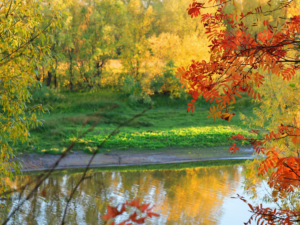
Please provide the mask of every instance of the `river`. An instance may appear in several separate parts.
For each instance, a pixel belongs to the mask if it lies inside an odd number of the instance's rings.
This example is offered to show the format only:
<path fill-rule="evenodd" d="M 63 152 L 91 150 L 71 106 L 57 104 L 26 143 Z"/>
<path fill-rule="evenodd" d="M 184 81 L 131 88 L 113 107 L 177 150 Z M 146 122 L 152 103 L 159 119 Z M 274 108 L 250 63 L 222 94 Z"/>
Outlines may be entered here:
<path fill-rule="evenodd" d="M 90 175 L 92 178 L 86 180 L 82 183 L 70 205 L 66 220 L 68 224 L 88 225 L 105 224 L 101 218 L 106 212 L 107 203 L 115 204 L 136 198 L 139 198 L 145 202 L 150 202 L 155 205 L 153 211 L 160 214 L 160 217 L 148 218 L 146 224 L 173 225 L 189 224 L 214 225 L 240 225 L 247 221 L 251 215 L 248 207 L 242 200 L 230 198 L 238 194 L 243 195 L 243 190 L 242 185 L 244 178 L 242 174 L 243 166 L 226 166 L 222 167 L 213 167 L 178 170 L 148 171 L 108 172 L 98 172 L 94 170 Z M 21 210 L 12 218 L 8 224 L 35 225 L 33 224 L 43 225 L 60 224 L 65 204 L 66 204 L 66 198 L 82 174 L 82 170 L 66 170 L 54 173 L 51 177 L 47 179 L 31 199 L 25 203 Z M 36 173 L 27 175 L 17 176 L 14 180 L 9 183 L 11 187 L 17 187 L 38 174 Z M 11 211 L 18 202 L 16 194 L 7 204 Z M 28 193 L 27 189 L 24 193 Z"/>

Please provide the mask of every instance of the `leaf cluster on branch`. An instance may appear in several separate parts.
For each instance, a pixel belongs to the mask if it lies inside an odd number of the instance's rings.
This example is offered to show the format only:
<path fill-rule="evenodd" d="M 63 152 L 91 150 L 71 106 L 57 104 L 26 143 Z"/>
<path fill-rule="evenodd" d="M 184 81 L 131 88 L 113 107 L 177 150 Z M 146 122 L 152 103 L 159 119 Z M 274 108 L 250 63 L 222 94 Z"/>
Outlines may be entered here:
<path fill-rule="evenodd" d="M 159 217 L 159 214 L 155 213 L 150 210 L 152 210 L 154 206 L 150 207 L 150 203 L 146 203 L 142 204 L 140 203 L 140 199 L 135 199 L 129 202 L 127 200 L 125 203 L 121 204 L 121 208 L 122 209 L 118 210 L 119 206 L 114 207 L 109 205 L 107 207 L 107 214 L 103 215 L 102 217 L 106 222 L 107 225 L 131 225 L 134 223 L 133 222 L 137 224 L 144 224 L 147 217 L 151 218 L 152 217 Z M 118 216 L 123 214 L 126 210 L 128 207 L 135 208 L 134 212 L 130 214 L 129 213 L 128 219 L 125 220 L 117 224 L 116 224 L 114 219 Z M 138 214 L 144 214 L 144 216 L 138 216 Z"/>
<path fill-rule="evenodd" d="M 263 136 L 260 138 L 248 138 L 241 135 L 233 135 L 228 139 L 234 141 L 228 151 L 235 154 L 239 149 L 235 141 L 240 140 L 247 142 L 253 147 L 257 156 L 250 167 L 255 169 L 247 174 L 254 173 L 261 180 L 266 180 L 273 194 L 267 198 L 278 205 L 277 209 L 260 206 L 253 206 L 249 203 L 250 208 L 253 215 L 246 224 L 250 224 L 254 218 L 258 224 L 293 224 L 300 221 L 300 208 L 295 196 L 297 196 L 300 182 L 300 160 L 299 156 L 300 128 L 298 83 L 300 72 L 299 44 L 300 22 L 300 10 L 288 10 L 298 6 L 296 1 L 286 1 L 279 3 L 268 1 L 266 6 L 259 5 L 253 9 L 239 14 L 226 14 L 227 5 L 235 6 L 235 1 L 214 1 L 210 0 L 206 2 L 193 2 L 187 9 L 189 15 L 193 18 L 200 18 L 206 29 L 211 56 L 209 61 L 194 61 L 186 68 L 182 67 L 177 70 L 177 75 L 181 80 L 182 87 L 188 89 L 193 98 L 188 105 L 188 110 L 194 111 L 194 104 L 200 96 L 215 104 L 208 112 L 208 118 L 218 119 L 224 119 L 229 122 L 234 114 L 230 109 L 235 102 L 236 97 L 242 97 L 242 93 L 249 95 L 254 101 L 262 103 L 259 109 L 254 109 L 258 117 L 255 123 L 265 129 L 268 134 L 263 134 L 258 130 L 252 129 L 253 133 Z M 274 12 L 284 12 L 282 16 L 275 22 L 264 18 Z M 257 26 L 258 18 L 262 19 L 263 28 L 254 32 L 248 32 Z M 216 7 L 217 11 L 213 13 L 203 13 L 209 7 Z M 249 24 L 245 22 L 249 17 L 256 18 L 256 22 Z M 246 201 L 243 197 L 239 196 L 240 200 Z"/>

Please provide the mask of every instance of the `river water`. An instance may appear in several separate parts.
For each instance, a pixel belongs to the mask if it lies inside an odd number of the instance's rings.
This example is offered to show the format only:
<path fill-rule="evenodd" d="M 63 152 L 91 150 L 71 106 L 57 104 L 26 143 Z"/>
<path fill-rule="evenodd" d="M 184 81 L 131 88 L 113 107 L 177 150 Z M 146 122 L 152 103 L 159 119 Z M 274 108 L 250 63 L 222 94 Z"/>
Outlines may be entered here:
<path fill-rule="evenodd" d="M 90 174 L 93 177 L 84 181 L 79 188 L 74 199 L 72 201 L 66 218 L 67 224 L 85 224 L 92 225 L 105 224 L 101 218 L 106 212 L 107 203 L 115 204 L 136 198 L 139 198 L 145 202 L 150 202 L 155 205 L 153 211 L 160 214 L 160 217 L 148 218 L 146 224 L 171 225 L 191 224 L 212 225 L 239 225 L 248 220 L 251 214 L 247 205 L 242 200 L 230 198 L 238 194 L 243 195 L 242 183 L 244 179 L 241 173 L 243 166 L 227 166 L 223 167 L 214 167 L 178 170 L 150 171 L 112 172 L 94 172 Z M 55 173 L 49 178 L 44 183 L 30 200 L 26 202 L 20 211 L 12 218 L 8 224 L 36 225 L 41 225 L 60 224 L 67 196 L 69 195 L 71 190 L 76 184 L 82 174 L 81 170 L 70 170 Z M 35 175 L 26 175 L 18 176 L 14 181 L 9 183 L 11 187 L 18 187 Z M 19 202 L 15 196 L 11 201 L 7 202 L 7 206 L 11 209 Z"/>

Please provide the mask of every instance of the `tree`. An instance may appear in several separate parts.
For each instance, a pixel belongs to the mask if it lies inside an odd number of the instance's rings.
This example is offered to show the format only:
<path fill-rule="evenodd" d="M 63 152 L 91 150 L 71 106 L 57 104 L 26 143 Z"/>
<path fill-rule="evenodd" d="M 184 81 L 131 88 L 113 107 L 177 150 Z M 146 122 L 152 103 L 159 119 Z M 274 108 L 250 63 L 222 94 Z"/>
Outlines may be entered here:
<path fill-rule="evenodd" d="M 75 69 L 76 63 L 76 59 L 75 59 L 78 54 L 80 47 L 78 41 L 80 33 L 79 26 L 81 22 L 82 17 L 80 13 L 79 14 L 80 8 L 76 0 L 72 0 L 70 1 L 66 1 L 67 4 L 66 9 L 69 11 L 65 20 L 65 24 L 64 29 L 60 32 L 59 36 L 61 43 L 60 47 L 64 55 L 64 61 L 68 66 L 68 70 L 66 71 L 67 79 L 67 84 L 69 87 L 69 91 L 73 91 L 74 87 L 74 83 L 77 77 Z"/>
<path fill-rule="evenodd" d="M 133 86 L 141 86 L 134 93 L 131 97 L 139 99 L 145 98 L 145 94 L 147 96 L 149 89 L 143 88 L 147 82 L 147 75 L 141 72 L 147 60 L 150 56 L 149 43 L 148 39 L 152 21 L 153 21 L 153 9 L 151 5 L 147 8 L 145 8 L 141 0 L 130 0 L 127 5 L 127 14 L 126 23 L 122 30 L 122 35 L 120 39 L 120 44 L 122 47 L 121 56 L 120 56 L 122 63 L 124 67 L 124 71 L 128 74 L 127 80 L 132 80 Z"/>
<path fill-rule="evenodd" d="M 45 44 L 51 45 L 50 50 L 52 55 L 51 66 L 50 65 L 48 72 L 47 70 L 47 74 L 46 87 L 50 87 L 52 79 L 54 78 L 54 87 L 57 88 L 57 72 L 58 58 L 60 58 L 61 57 L 57 51 L 59 43 L 58 34 L 58 32 L 60 28 L 60 26 L 54 26 L 47 30 L 49 31 L 45 31 L 45 34 L 48 38 L 49 42 Z M 46 17 L 51 17 L 52 10 L 49 7 L 45 6 L 47 7 L 43 7 L 43 15 Z M 59 8 L 64 11 L 64 6 L 61 1 L 58 0 L 54 2 L 52 0 L 52 4 L 54 4 Z M 47 26 L 47 21 L 43 21 L 43 26 Z M 44 44 L 45 43 L 39 43 L 39 45 L 44 46 Z M 66 15 L 61 15 L 64 16 Z"/>
<path fill-rule="evenodd" d="M 181 37 L 172 33 L 162 33 L 157 37 L 154 35 L 149 39 L 152 56 L 149 58 L 147 66 L 147 72 L 153 76 L 150 76 L 152 82 L 160 83 L 165 78 L 166 72 L 165 74 L 166 67 L 169 67 L 170 60 L 171 62 L 178 67 L 182 67 L 188 63 L 193 59 L 201 60 L 209 58 L 208 47 L 207 48 L 208 43 L 205 40 L 204 28 L 201 24 L 199 30 L 190 32 L 185 35 Z M 170 72 L 167 80 L 168 85 L 163 85 L 156 91 L 161 92 L 169 92 L 171 95 L 171 97 L 178 97 L 183 96 L 184 90 L 180 88 L 180 83 L 178 82 L 178 78 L 174 75 L 170 76 Z M 204 41 L 199 42 L 198 39 L 201 36 L 204 40 Z M 174 48 L 174 46 L 182 46 L 179 48 Z"/>
<path fill-rule="evenodd" d="M 46 44 L 44 45 L 39 45 L 37 39 L 41 39 L 41 42 L 48 43 L 49 40 L 44 36 L 44 32 L 48 29 L 58 24 L 60 16 L 58 9 L 53 5 L 47 6 L 52 9 L 48 18 L 44 18 L 42 10 L 44 6 L 41 1 L 29 1 L 13 0 L 5 1 L 1 2 L 0 11 L 0 18 L 1 22 L 0 31 L 1 52 L 0 69 L 1 76 L 0 85 L 0 118 L 0 170 L 1 188 L 5 188 L 5 182 L 3 178 L 12 176 L 12 169 L 19 173 L 20 164 L 12 160 L 14 153 L 12 144 L 18 141 L 26 141 L 29 135 L 29 128 L 37 125 L 41 123 L 37 118 L 35 112 L 45 111 L 45 109 L 42 104 L 29 108 L 25 105 L 30 101 L 31 96 L 30 89 L 37 84 L 34 77 L 38 76 L 38 68 L 42 66 L 47 67 L 48 62 L 51 61 L 50 46 Z M 48 22 L 46 27 L 41 27 L 41 23 L 46 20 Z"/>
<path fill-rule="evenodd" d="M 103 74 L 104 66 L 107 64 L 108 60 L 114 58 L 116 53 L 117 43 L 118 45 L 117 39 L 120 35 L 120 29 L 124 24 L 124 4 L 119 1 L 115 1 L 108 0 L 102 1 L 94 2 L 93 8 L 94 10 L 92 14 L 90 19 L 92 24 L 89 28 L 90 43 L 90 47 L 92 55 L 92 63 L 95 64 L 95 70 L 94 75 L 95 79 L 99 79 L 99 86 L 101 86 L 101 75 Z M 115 13 L 119 16 L 111 16 L 112 13 Z"/>
<path fill-rule="evenodd" d="M 117 45 L 120 34 L 120 28 L 125 20 L 124 5 L 121 0 L 107 0 L 103 1 L 95 0 L 87 0 L 83 1 L 73 0 L 58 0 L 57 2 L 66 13 L 63 18 L 64 25 L 48 34 L 54 36 L 57 43 L 54 43 L 53 50 L 56 62 L 54 72 L 59 74 L 57 82 L 61 89 L 66 88 L 70 90 L 77 90 L 89 88 L 99 88 L 101 85 L 105 64 L 111 59 L 115 57 L 116 53 Z M 118 16 L 111 16 L 112 12 Z"/>
<path fill-rule="evenodd" d="M 193 2 L 187 10 L 191 17 L 201 16 L 201 21 L 206 28 L 206 32 L 211 43 L 209 46 L 211 55 L 209 61 L 192 61 L 191 65 L 186 68 L 179 68 L 177 74 L 181 79 L 182 85 L 188 89 L 193 98 L 190 103 L 187 111 L 194 110 L 194 102 L 201 97 L 216 103 L 208 112 L 208 118 L 218 119 L 224 119 L 229 122 L 235 114 L 231 110 L 237 96 L 241 98 L 241 93 L 246 93 L 259 102 L 263 96 L 261 108 L 255 111 L 259 117 L 255 123 L 267 129 L 268 133 L 263 135 L 262 138 L 251 139 L 240 135 L 233 136 L 229 139 L 234 141 L 229 149 L 232 153 L 240 149 L 234 144 L 237 139 L 248 141 L 253 147 L 258 155 L 262 156 L 249 165 L 261 179 L 265 179 L 272 190 L 272 195 L 268 200 L 278 203 L 281 208 L 273 209 L 249 205 L 250 209 L 254 214 L 246 224 L 250 224 L 255 215 L 258 223 L 273 224 L 290 224 L 300 221 L 299 204 L 296 200 L 299 195 L 298 189 L 300 184 L 299 179 L 300 160 L 298 151 L 300 142 L 299 97 L 298 89 L 299 81 L 299 47 L 300 19 L 299 10 L 291 10 L 298 2 L 289 1 L 280 3 L 268 1 L 268 6 L 258 6 L 250 11 L 244 11 L 239 14 L 226 14 L 225 10 L 231 2 L 222 0 L 209 3 Z M 244 20 L 253 21 L 252 16 L 256 20 L 260 19 L 261 24 L 255 32 L 249 32 L 249 26 L 254 27 L 258 24 L 246 24 Z M 267 16 L 279 12 L 283 15 L 279 20 L 270 21 Z M 215 7 L 219 10 L 215 13 L 201 13 L 208 7 Z M 265 127 L 265 121 L 271 119 L 270 123 Z M 231 29 L 223 30 L 224 24 Z M 259 130 L 252 130 L 252 132 L 259 134 Z M 239 196 L 242 201 L 246 200 Z M 235 2 L 231 1 L 233 7 Z"/>

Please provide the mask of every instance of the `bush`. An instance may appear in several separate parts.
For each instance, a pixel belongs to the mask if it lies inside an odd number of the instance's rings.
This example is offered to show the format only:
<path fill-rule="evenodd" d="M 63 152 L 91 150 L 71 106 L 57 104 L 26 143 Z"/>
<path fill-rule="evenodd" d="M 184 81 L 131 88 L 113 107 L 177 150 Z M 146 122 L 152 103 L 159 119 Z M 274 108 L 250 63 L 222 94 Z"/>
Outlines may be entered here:
<path fill-rule="evenodd" d="M 41 85 L 36 85 L 36 86 L 31 88 L 32 100 L 33 103 L 41 103 L 58 102 L 62 102 L 65 97 L 57 90 L 55 90 L 51 89 L 43 84 L 40 86 Z"/>

